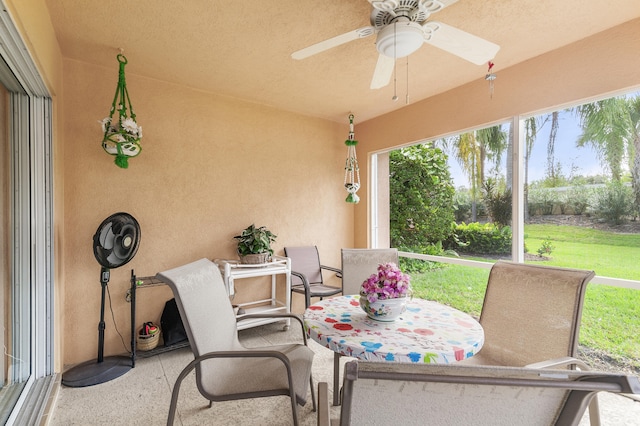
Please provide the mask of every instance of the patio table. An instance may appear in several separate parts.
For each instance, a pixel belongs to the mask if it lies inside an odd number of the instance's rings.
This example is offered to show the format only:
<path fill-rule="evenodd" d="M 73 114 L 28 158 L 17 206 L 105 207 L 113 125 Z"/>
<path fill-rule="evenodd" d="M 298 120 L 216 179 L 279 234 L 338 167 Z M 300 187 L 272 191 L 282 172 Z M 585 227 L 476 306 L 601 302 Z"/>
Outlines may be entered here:
<path fill-rule="evenodd" d="M 412 363 L 434 363 L 445 364 L 452 363 L 471 357 L 481 349 L 484 341 L 484 333 L 480 324 L 470 315 L 437 302 L 414 298 L 408 302 L 406 311 L 397 319 L 391 322 L 371 320 L 359 306 L 359 295 L 347 295 L 323 300 L 310 306 L 305 311 L 303 317 L 307 336 L 313 340 L 335 352 L 334 361 L 334 405 L 338 405 L 339 373 L 339 357 L 342 355 L 368 361 Z"/>

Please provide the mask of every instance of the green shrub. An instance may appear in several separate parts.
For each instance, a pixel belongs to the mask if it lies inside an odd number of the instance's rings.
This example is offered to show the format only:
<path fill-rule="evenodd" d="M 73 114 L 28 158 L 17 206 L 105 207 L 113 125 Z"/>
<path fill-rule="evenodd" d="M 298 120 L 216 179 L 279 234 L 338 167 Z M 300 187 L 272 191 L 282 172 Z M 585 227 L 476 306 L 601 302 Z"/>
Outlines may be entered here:
<path fill-rule="evenodd" d="M 492 223 L 482 224 L 476 222 L 468 224 L 463 223 L 454 226 L 454 230 L 453 235 L 446 240 L 445 244 L 445 248 L 465 253 L 486 254 L 507 254 L 511 252 L 512 236 L 511 228 L 508 226 L 498 226 Z"/>
<path fill-rule="evenodd" d="M 424 145 L 416 145 L 390 152 L 389 176 L 390 192 L 390 229 L 391 245 L 397 247 L 427 247 L 447 238 L 451 232 L 450 223 L 454 221 L 453 195 L 454 191 L 447 162 L 447 156 L 439 149 Z"/>
<path fill-rule="evenodd" d="M 568 195 L 568 191 L 564 190 L 560 192 L 559 192 L 556 205 L 559 209 L 561 214 L 563 215 L 568 213 L 569 203 Z"/>
<path fill-rule="evenodd" d="M 564 196 L 564 200 L 567 207 L 571 209 L 573 214 L 577 215 L 581 215 L 585 212 L 592 202 L 593 190 L 591 190 L 582 185 L 576 185 L 570 187 L 566 192 Z"/>
<path fill-rule="evenodd" d="M 528 213 L 532 216 L 537 214 L 546 215 L 552 214 L 554 205 L 558 202 L 558 194 L 555 190 L 532 185 L 528 191 Z"/>
<path fill-rule="evenodd" d="M 478 218 L 484 218 L 488 217 L 488 213 L 485 204 L 481 202 L 478 202 L 476 208 L 476 214 Z"/>
<path fill-rule="evenodd" d="M 472 207 L 471 202 L 471 198 L 468 190 L 463 188 L 455 191 L 453 199 L 453 205 L 454 209 L 455 221 L 459 223 L 468 221 L 470 219 Z"/>
<path fill-rule="evenodd" d="M 489 179 L 483 184 L 484 200 L 488 214 L 492 221 L 497 224 L 503 226 L 507 226 L 511 224 L 512 212 L 512 198 L 511 191 L 508 189 L 499 190 L 493 179 Z"/>
<path fill-rule="evenodd" d="M 538 247 L 537 253 L 541 256 L 546 255 L 550 255 L 555 248 L 555 247 L 547 237 L 542 243 L 540 247 L 539 249 Z"/>
<path fill-rule="evenodd" d="M 596 199 L 596 203 L 594 208 L 594 212 L 598 217 L 602 218 L 607 222 L 616 225 L 622 224 L 625 218 L 633 213 L 633 193 L 630 187 L 619 182 L 614 181 L 609 183 L 603 188 L 597 191 Z"/>
<path fill-rule="evenodd" d="M 434 262 L 426 260 L 403 257 L 400 257 L 399 264 L 401 270 L 406 273 L 421 273 L 443 268 L 447 264 L 439 262 Z M 444 250 L 441 241 L 435 244 L 431 244 L 426 247 L 399 247 L 399 250 L 420 254 L 435 255 L 441 256 L 444 255 L 458 255 L 454 251 L 448 250 Z"/>

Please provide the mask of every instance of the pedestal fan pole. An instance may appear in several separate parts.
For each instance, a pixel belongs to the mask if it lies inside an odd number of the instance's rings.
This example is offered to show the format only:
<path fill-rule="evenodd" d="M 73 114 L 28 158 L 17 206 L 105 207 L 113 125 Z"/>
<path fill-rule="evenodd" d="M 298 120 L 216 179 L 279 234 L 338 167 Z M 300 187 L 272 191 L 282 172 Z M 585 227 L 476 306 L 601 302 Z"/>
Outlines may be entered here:
<path fill-rule="evenodd" d="M 97 362 L 99 363 L 103 362 L 104 358 L 104 342 L 105 326 L 104 315 L 105 307 L 106 287 L 108 283 L 110 276 L 110 271 L 108 268 L 102 267 L 100 280 L 102 289 L 101 300 L 100 320 L 99 322 L 98 329 L 99 333 Z"/>
<path fill-rule="evenodd" d="M 132 361 L 129 357 L 119 356 L 114 356 L 104 357 L 105 322 L 104 317 L 106 294 L 106 287 L 109 281 L 110 275 L 110 270 L 102 266 L 100 279 L 102 290 L 100 317 L 100 321 L 98 327 L 99 334 L 98 339 L 98 356 L 96 361 L 87 361 L 78 365 L 63 373 L 62 380 L 63 385 L 71 387 L 79 387 L 90 386 L 106 382 L 118 377 L 124 374 L 132 368 Z"/>

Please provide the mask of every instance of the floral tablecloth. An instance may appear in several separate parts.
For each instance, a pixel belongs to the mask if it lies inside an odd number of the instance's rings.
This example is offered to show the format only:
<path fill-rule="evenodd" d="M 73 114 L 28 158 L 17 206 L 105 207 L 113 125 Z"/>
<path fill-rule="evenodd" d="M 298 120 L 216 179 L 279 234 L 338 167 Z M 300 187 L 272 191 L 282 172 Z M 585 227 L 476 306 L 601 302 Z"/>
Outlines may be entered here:
<path fill-rule="evenodd" d="M 359 305 L 359 295 L 354 295 L 326 299 L 310 306 L 304 313 L 304 322 L 308 337 L 335 352 L 363 360 L 412 363 L 452 363 L 472 356 L 480 350 L 484 341 L 484 332 L 479 323 L 467 314 L 436 302 L 414 298 L 407 304 L 407 309 L 396 321 L 384 322 L 369 319 Z"/>

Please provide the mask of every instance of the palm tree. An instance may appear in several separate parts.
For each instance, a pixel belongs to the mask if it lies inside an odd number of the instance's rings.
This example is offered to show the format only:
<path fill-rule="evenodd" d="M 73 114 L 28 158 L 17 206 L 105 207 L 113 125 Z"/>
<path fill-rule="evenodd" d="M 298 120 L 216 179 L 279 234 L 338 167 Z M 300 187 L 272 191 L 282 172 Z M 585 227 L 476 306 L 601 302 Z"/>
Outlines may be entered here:
<path fill-rule="evenodd" d="M 622 174 L 622 163 L 626 155 L 631 174 L 634 197 L 634 211 L 637 216 L 640 212 L 640 96 L 636 95 L 632 97 L 623 96 L 608 99 L 580 106 L 575 109 L 581 121 L 583 131 L 577 142 L 577 146 L 591 145 L 595 148 L 600 158 L 605 161 L 611 172 L 613 181 L 620 181 Z"/>
<path fill-rule="evenodd" d="M 484 183 L 486 176 L 486 159 L 490 160 L 495 164 L 500 164 L 501 162 L 502 156 L 507 148 L 507 144 L 508 140 L 505 132 L 501 126 L 494 126 L 477 130 L 476 137 L 479 143 L 481 152 L 480 177 L 480 181 Z"/>
<path fill-rule="evenodd" d="M 539 117 L 530 117 L 524 120 L 525 145 L 524 168 L 524 210 L 525 220 L 528 220 L 529 216 L 528 207 L 528 173 L 529 163 L 531 155 L 537 135 L 538 131 L 545 123 L 546 119 L 541 116 Z"/>
<path fill-rule="evenodd" d="M 452 155 L 456 158 L 461 168 L 468 178 L 471 187 L 470 192 L 472 203 L 472 221 L 477 221 L 477 201 L 479 197 L 479 192 L 485 180 L 487 159 L 495 163 L 499 163 L 507 146 L 507 138 L 505 133 L 500 126 L 494 126 L 471 132 L 465 133 L 439 141 L 443 147 Z"/>
<path fill-rule="evenodd" d="M 551 118 L 551 126 L 547 148 L 547 175 L 550 180 L 555 183 L 558 177 L 558 171 L 555 162 L 555 144 L 557 132 L 559 124 L 559 111 L 552 111 Z"/>
<path fill-rule="evenodd" d="M 640 214 L 640 96 L 635 96 L 637 97 L 629 99 L 629 112 L 632 125 L 633 149 L 633 155 L 629 157 L 632 159 L 630 166 L 632 181 L 632 188 L 634 193 L 635 211 L 636 216 Z"/>
<path fill-rule="evenodd" d="M 455 155 L 463 171 L 469 179 L 471 188 L 470 192 L 472 200 L 472 221 L 475 222 L 477 218 L 477 207 L 478 189 L 481 185 L 482 181 L 480 180 L 481 172 L 480 163 L 481 165 L 481 151 L 480 146 L 473 132 L 467 132 L 459 135 L 453 139 L 455 150 Z"/>
<path fill-rule="evenodd" d="M 623 97 L 615 97 L 575 107 L 575 110 L 580 120 L 582 132 L 577 141 L 577 147 L 583 147 L 589 145 L 593 147 L 601 160 L 607 165 L 613 181 L 620 181 L 622 174 L 622 164 L 625 154 L 630 154 L 633 147 L 633 125 L 630 114 L 628 100 Z"/>

